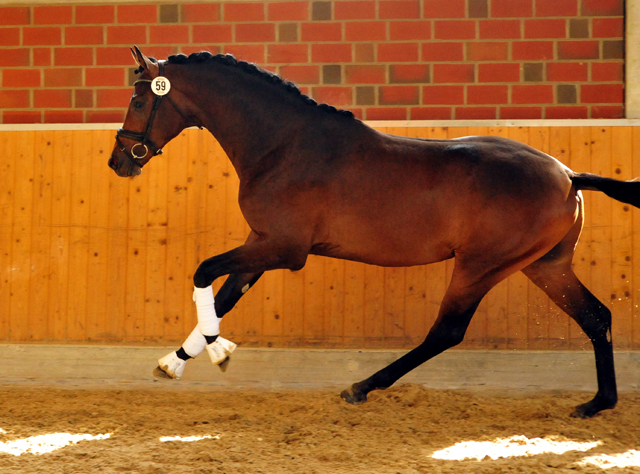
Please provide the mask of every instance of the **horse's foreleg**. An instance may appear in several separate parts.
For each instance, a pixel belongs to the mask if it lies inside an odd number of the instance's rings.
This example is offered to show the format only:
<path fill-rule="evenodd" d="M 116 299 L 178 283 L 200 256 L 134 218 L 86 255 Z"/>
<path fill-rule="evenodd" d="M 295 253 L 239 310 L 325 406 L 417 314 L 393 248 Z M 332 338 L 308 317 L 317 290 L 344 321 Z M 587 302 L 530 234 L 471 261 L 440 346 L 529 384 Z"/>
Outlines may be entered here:
<path fill-rule="evenodd" d="M 199 326 L 197 325 L 178 350 L 170 353 L 159 359 L 158 366 L 154 371 L 154 375 L 164 378 L 180 379 L 186 366 L 186 361 L 197 356 L 205 350 L 207 342 Z M 241 298 L 259 279 L 262 273 L 248 274 L 234 274 L 230 275 L 215 296 L 215 310 L 216 316 L 219 320 L 232 309 Z M 213 342 L 217 341 L 216 345 L 212 347 L 218 354 L 216 361 L 220 360 L 219 367 L 225 372 L 227 365 L 228 357 L 235 347 L 233 343 L 216 335 Z"/>
<path fill-rule="evenodd" d="M 552 262 L 538 261 L 522 271 L 551 298 L 551 300 L 576 321 L 581 328 L 590 339 L 594 347 L 598 386 L 598 392 L 592 400 L 575 408 L 572 417 L 588 418 L 603 410 L 614 408 L 617 402 L 617 393 L 611 332 L 611 311 L 593 295 L 579 280 L 569 265 L 559 265 Z"/>
<path fill-rule="evenodd" d="M 446 350 L 462 342 L 464 335 L 474 313 L 481 300 L 492 285 L 482 284 L 468 285 L 464 284 L 464 278 L 457 278 L 455 270 L 453 278 L 441 305 L 439 316 L 422 344 L 391 364 L 365 380 L 355 384 L 341 393 L 341 397 L 350 403 L 357 404 L 364 403 L 367 399 L 367 395 L 371 390 L 388 388 L 400 378 L 423 363 Z"/>

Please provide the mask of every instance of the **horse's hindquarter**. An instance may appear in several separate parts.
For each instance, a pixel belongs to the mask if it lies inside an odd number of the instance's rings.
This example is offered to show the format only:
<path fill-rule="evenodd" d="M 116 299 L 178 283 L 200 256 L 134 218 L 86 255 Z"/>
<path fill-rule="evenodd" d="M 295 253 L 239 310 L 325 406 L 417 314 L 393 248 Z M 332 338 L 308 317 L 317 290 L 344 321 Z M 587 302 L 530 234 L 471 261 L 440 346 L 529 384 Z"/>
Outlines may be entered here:
<path fill-rule="evenodd" d="M 436 262 L 458 255 L 483 255 L 497 259 L 510 259 L 513 252 L 540 251 L 552 247 L 566 234 L 575 219 L 576 202 L 565 169 L 555 160 L 520 143 L 501 139 L 470 138 L 461 140 L 417 140 L 380 134 L 379 140 L 364 153 L 346 157 L 339 173 L 335 173 L 326 199 L 327 207 L 323 228 L 325 233 L 312 253 L 356 260 L 379 265 L 402 266 Z"/>

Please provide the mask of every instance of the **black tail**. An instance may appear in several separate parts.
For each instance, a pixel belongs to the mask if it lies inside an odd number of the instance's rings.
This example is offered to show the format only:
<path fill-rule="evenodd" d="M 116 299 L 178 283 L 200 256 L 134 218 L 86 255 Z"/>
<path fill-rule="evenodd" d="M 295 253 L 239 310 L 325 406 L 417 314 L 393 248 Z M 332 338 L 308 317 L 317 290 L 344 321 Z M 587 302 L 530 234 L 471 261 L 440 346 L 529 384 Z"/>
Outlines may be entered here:
<path fill-rule="evenodd" d="M 599 176 L 594 174 L 586 173 L 575 173 L 571 179 L 573 184 L 576 189 L 583 190 L 600 191 L 604 193 L 608 196 L 614 199 L 634 206 L 640 208 L 640 181 L 633 180 L 629 181 L 623 181 Z"/>

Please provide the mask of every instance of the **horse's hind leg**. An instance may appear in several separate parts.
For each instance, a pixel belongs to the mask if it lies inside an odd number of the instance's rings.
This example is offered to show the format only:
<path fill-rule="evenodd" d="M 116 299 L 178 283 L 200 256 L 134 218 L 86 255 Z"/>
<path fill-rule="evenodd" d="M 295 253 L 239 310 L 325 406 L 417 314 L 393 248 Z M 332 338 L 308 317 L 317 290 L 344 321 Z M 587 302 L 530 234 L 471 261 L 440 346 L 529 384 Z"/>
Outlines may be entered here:
<path fill-rule="evenodd" d="M 598 391 L 595 397 L 590 401 L 577 407 L 571 415 L 575 417 L 588 418 L 605 409 L 615 408 L 617 400 L 617 394 L 611 333 L 611 313 L 608 308 L 597 299 L 579 280 L 571 268 L 570 259 L 554 256 L 537 261 L 522 271 L 550 297 L 552 301 L 576 321 L 581 328 L 590 339 L 594 347 L 598 386 Z"/>
<path fill-rule="evenodd" d="M 462 342 L 464 335 L 474 313 L 485 294 L 498 282 L 504 277 L 497 274 L 480 279 L 469 278 L 465 272 L 460 270 L 459 260 L 457 261 L 450 285 L 441 304 L 439 316 L 422 344 L 391 364 L 365 380 L 355 384 L 341 393 L 341 397 L 348 402 L 354 404 L 359 404 L 367 401 L 367 395 L 371 390 L 388 388 L 400 378 L 423 363 L 446 350 Z"/>

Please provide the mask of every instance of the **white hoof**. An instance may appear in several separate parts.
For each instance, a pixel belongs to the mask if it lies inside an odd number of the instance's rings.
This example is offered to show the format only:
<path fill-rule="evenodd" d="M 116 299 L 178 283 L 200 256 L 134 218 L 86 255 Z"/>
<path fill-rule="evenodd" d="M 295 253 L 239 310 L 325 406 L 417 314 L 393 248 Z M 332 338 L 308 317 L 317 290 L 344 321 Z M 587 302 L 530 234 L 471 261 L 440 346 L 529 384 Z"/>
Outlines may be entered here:
<path fill-rule="evenodd" d="M 158 368 L 169 378 L 177 380 L 181 378 L 185 368 L 186 362 L 178 357 L 175 351 L 166 355 L 158 360 Z M 158 373 L 154 370 L 154 374 L 158 375 Z"/>
<path fill-rule="evenodd" d="M 228 364 L 229 357 L 237 347 L 235 343 L 234 343 L 219 336 L 213 343 L 207 345 L 206 348 L 212 363 L 215 365 L 220 366 L 221 370 L 225 371 Z"/>

